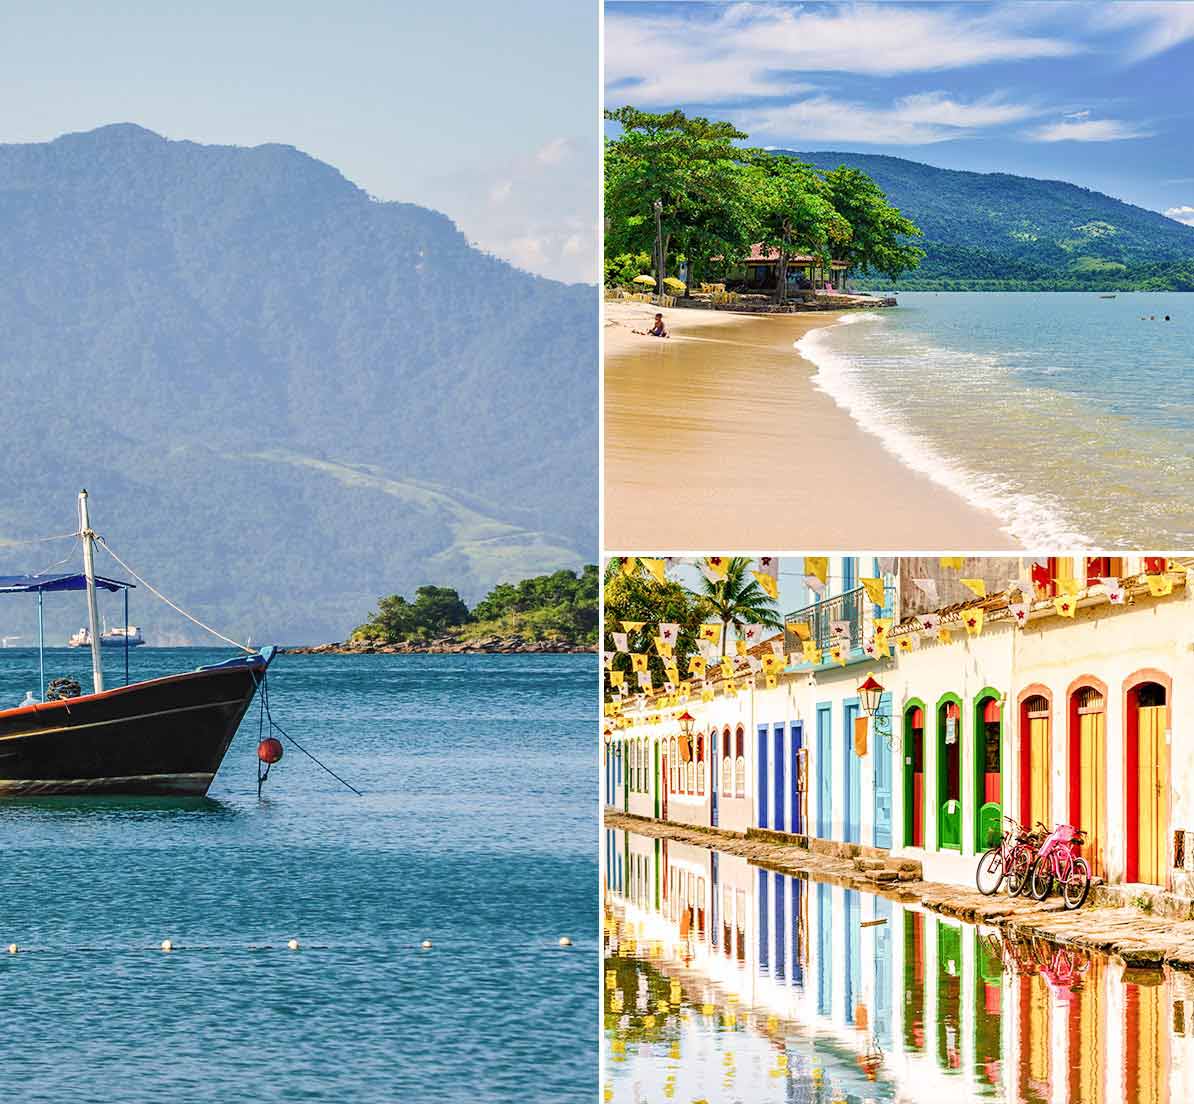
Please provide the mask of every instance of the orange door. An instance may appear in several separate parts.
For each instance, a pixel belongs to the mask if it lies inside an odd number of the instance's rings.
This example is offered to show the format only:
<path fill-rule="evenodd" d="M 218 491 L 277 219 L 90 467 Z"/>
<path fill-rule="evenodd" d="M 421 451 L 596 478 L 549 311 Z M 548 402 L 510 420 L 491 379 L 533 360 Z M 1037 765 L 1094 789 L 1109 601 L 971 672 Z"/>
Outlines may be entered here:
<path fill-rule="evenodd" d="M 1050 720 L 1046 716 L 1029 718 L 1029 750 L 1030 762 L 1029 793 L 1030 827 L 1038 820 L 1052 827 L 1050 804 Z"/>
<path fill-rule="evenodd" d="M 1166 870 L 1168 819 L 1168 773 L 1165 735 L 1167 720 L 1167 705 L 1139 707 L 1137 724 L 1138 740 L 1138 828 L 1139 834 L 1138 877 L 1140 882 L 1164 886 Z"/>

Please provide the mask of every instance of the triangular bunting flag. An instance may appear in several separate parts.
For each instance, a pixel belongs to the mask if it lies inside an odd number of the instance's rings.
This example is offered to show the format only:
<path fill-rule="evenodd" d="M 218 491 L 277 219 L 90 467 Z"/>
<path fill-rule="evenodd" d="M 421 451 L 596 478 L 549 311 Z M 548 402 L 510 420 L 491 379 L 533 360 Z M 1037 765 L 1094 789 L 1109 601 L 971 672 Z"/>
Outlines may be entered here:
<path fill-rule="evenodd" d="M 971 591 L 980 599 L 985 599 L 987 595 L 987 591 L 985 581 L 981 578 L 963 578 L 959 580 L 961 584 Z"/>
<path fill-rule="evenodd" d="M 940 557 L 939 560 L 941 567 L 956 570 L 961 570 L 964 565 L 964 557 Z"/>
<path fill-rule="evenodd" d="M 1100 577 L 1098 581 L 1104 588 L 1111 604 L 1124 604 L 1125 599 L 1124 590 L 1119 579 L 1108 577 Z"/>
<path fill-rule="evenodd" d="M 976 637 L 980 635 L 982 631 L 984 622 L 984 610 L 980 608 L 962 610 L 961 620 L 969 636 Z"/>
<path fill-rule="evenodd" d="M 699 640 L 716 643 L 720 640 L 723 628 L 722 624 L 718 623 L 703 623 L 699 629 Z"/>
<path fill-rule="evenodd" d="M 614 632 L 610 634 L 613 640 L 616 652 L 625 652 L 629 651 L 628 642 L 628 634 L 624 632 Z"/>
<path fill-rule="evenodd" d="M 1058 615 L 1069 618 L 1074 618 L 1076 610 L 1076 601 L 1071 595 L 1059 595 L 1053 599 L 1055 609 Z"/>
<path fill-rule="evenodd" d="M 915 586 L 923 592 L 931 603 L 936 603 L 939 601 L 937 581 L 931 578 L 915 578 L 911 580 Z"/>
<path fill-rule="evenodd" d="M 679 623 L 659 623 L 659 637 L 666 643 L 674 645 L 678 639 Z"/>
<path fill-rule="evenodd" d="M 809 623 L 805 622 L 786 622 L 786 630 L 802 641 L 806 641 L 810 638 L 811 632 Z"/>
<path fill-rule="evenodd" d="M 655 578 L 658 583 L 663 584 L 666 582 L 665 569 L 665 561 L 661 558 L 644 558 L 640 557 L 640 564 Z"/>
<path fill-rule="evenodd" d="M 858 580 L 866 591 L 869 599 L 874 605 L 883 606 L 885 603 L 886 597 L 884 584 L 882 578 L 871 578 L 863 577 Z"/>
<path fill-rule="evenodd" d="M 694 655 L 689 658 L 688 667 L 690 675 L 698 677 L 704 677 L 706 670 L 706 662 L 705 657 Z"/>
<path fill-rule="evenodd" d="M 648 656 L 644 653 L 630 653 L 632 665 L 632 670 L 636 672 L 642 672 L 647 670 L 648 666 Z"/>
<path fill-rule="evenodd" d="M 1150 595 L 1154 597 L 1161 597 L 1171 594 L 1173 589 L 1173 584 L 1168 575 L 1164 574 L 1155 575 L 1149 574 L 1146 579 Z"/>
<path fill-rule="evenodd" d="M 952 642 L 952 634 L 950 629 L 945 626 L 939 626 L 937 630 L 937 638 L 939 643 L 948 644 Z"/>

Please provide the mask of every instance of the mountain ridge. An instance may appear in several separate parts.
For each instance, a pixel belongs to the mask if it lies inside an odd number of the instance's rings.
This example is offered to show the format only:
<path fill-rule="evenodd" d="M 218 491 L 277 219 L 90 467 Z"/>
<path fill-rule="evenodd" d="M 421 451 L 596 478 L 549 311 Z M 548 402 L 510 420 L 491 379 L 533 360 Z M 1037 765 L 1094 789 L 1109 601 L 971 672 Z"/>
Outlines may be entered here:
<path fill-rule="evenodd" d="M 448 216 L 413 204 L 377 201 L 334 168 L 288 145 L 218 146 L 168 139 L 126 122 L 61 136 L 50 142 L 0 145 L 0 377 L 16 400 L 0 408 L 12 492 L 0 497 L 0 563 L 15 571 L 30 567 L 1 540 L 60 531 L 79 486 L 88 485 L 97 522 L 121 554 L 174 598 L 255 639 L 329 639 L 350 629 L 379 595 L 430 583 L 454 585 L 473 599 L 501 581 L 593 561 L 596 546 L 595 289 L 536 277 L 471 246 Z M 198 531 L 198 569 L 177 571 L 183 553 L 166 538 Z M 286 581 L 275 577 L 276 547 L 299 541 L 312 555 L 306 562 L 288 554 Z M 140 608 L 137 622 L 164 633 L 174 615 Z M 219 571 L 220 562 L 261 563 L 256 579 Z M 488 555 L 471 534 L 488 531 L 498 554 Z"/>
<path fill-rule="evenodd" d="M 1194 229 L 1161 214 L 1071 182 L 1022 176 L 1009 173 L 948 169 L 890 155 L 773 149 L 827 170 L 843 163 L 869 173 L 897 207 L 924 231 L 925 258 L 920 267 L 898 281 L 905 288 L 958 289 L 1023 284 L 1027 289 L 1090 290 L 1194 290 Z M 890 282 L 873 277 L 858 279 L 859 286 L 890 286 Z"/>

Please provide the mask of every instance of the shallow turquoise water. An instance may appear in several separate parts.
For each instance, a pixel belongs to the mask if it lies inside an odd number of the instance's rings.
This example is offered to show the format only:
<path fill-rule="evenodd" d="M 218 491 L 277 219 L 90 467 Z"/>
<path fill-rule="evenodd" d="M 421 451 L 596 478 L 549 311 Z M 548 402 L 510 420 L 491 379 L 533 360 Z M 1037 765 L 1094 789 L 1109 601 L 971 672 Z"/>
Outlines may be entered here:
<path fill-rule="evenodd" d="M 1194 404 L 1188 390 L 1194 371 L 1194 294 L 1133 292 L 1110 299 L 1080 293 L 902 293 L 895 309 L 849 315 L 839 324 L 811 332 L 797 346 L 819 368 L 813 380 L 904 462 L 1000 516 L 1008 532 L 1029 547 L 1066 546 L 1186 548 L 1194 537 Z"/>
<path fill-rule="evenodd" d="M 11 800 L 0 804 L 0 945 L 19 943 L 19 955 L 0 954 L 6 1028 L 0 1084 L 22 1100 L 593 1100 L 597 1090 L 597 871 L 592 736 L 596 715 L 595 658 L 587 656 L 280 656 L 270 671 L 271 705 L 277 721 L 365 794 L 356 798 L 291 748 L 272 774 L 261 802 L 256 797 L 256 709 L 245 721 L 206 800 Z M 183 670 L 227 656 L 215 651 L 142 649 L 132 654 L 134 679 Z M 36 680 L 36 652 L 0 649 L 0 699 L 15 704 Z M 89 671 L 86 653 L 51 651 L 47 675 Z M 575 941 L 571 950 L 556 946 L 564 933 Z M 108 681 L 124 665 L 113 655 Z"/>

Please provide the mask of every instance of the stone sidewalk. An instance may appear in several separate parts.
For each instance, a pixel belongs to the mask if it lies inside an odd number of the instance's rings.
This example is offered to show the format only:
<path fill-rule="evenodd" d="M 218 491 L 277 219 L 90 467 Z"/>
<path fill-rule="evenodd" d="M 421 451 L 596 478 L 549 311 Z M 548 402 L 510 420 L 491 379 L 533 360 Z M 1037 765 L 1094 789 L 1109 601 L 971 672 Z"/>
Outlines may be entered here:
<path fill-rule="evenodd" d="M 1092 890 L 1090 901 L 1081 910 L 1067 911 L 1057 896 L 1040 903 L 1027 896 L 1012 898 L 1004 892 L 988 897 L 971 888 L 922 880 L 919 861 L 884 856 L 881 851 L 850 857 L 832 853 L 833 847 L 808 849 L 774 833 L 739 834 L 723 830 L 656 821 L 606 809 L 604 816 L 605 827 L 711 848 L 746 858 L 751 864 L 787 874 L 809 877 L 881 895 L 970 923 L 995 925 L 1014 938 L 1040 937 L 1063 944 L 1114 955 L 1132 967 L 1173 967 L 1194 971 L 1194 920 L 1154 916 L 1130 905 L 1117 904 L 1117 894 Z"/>

